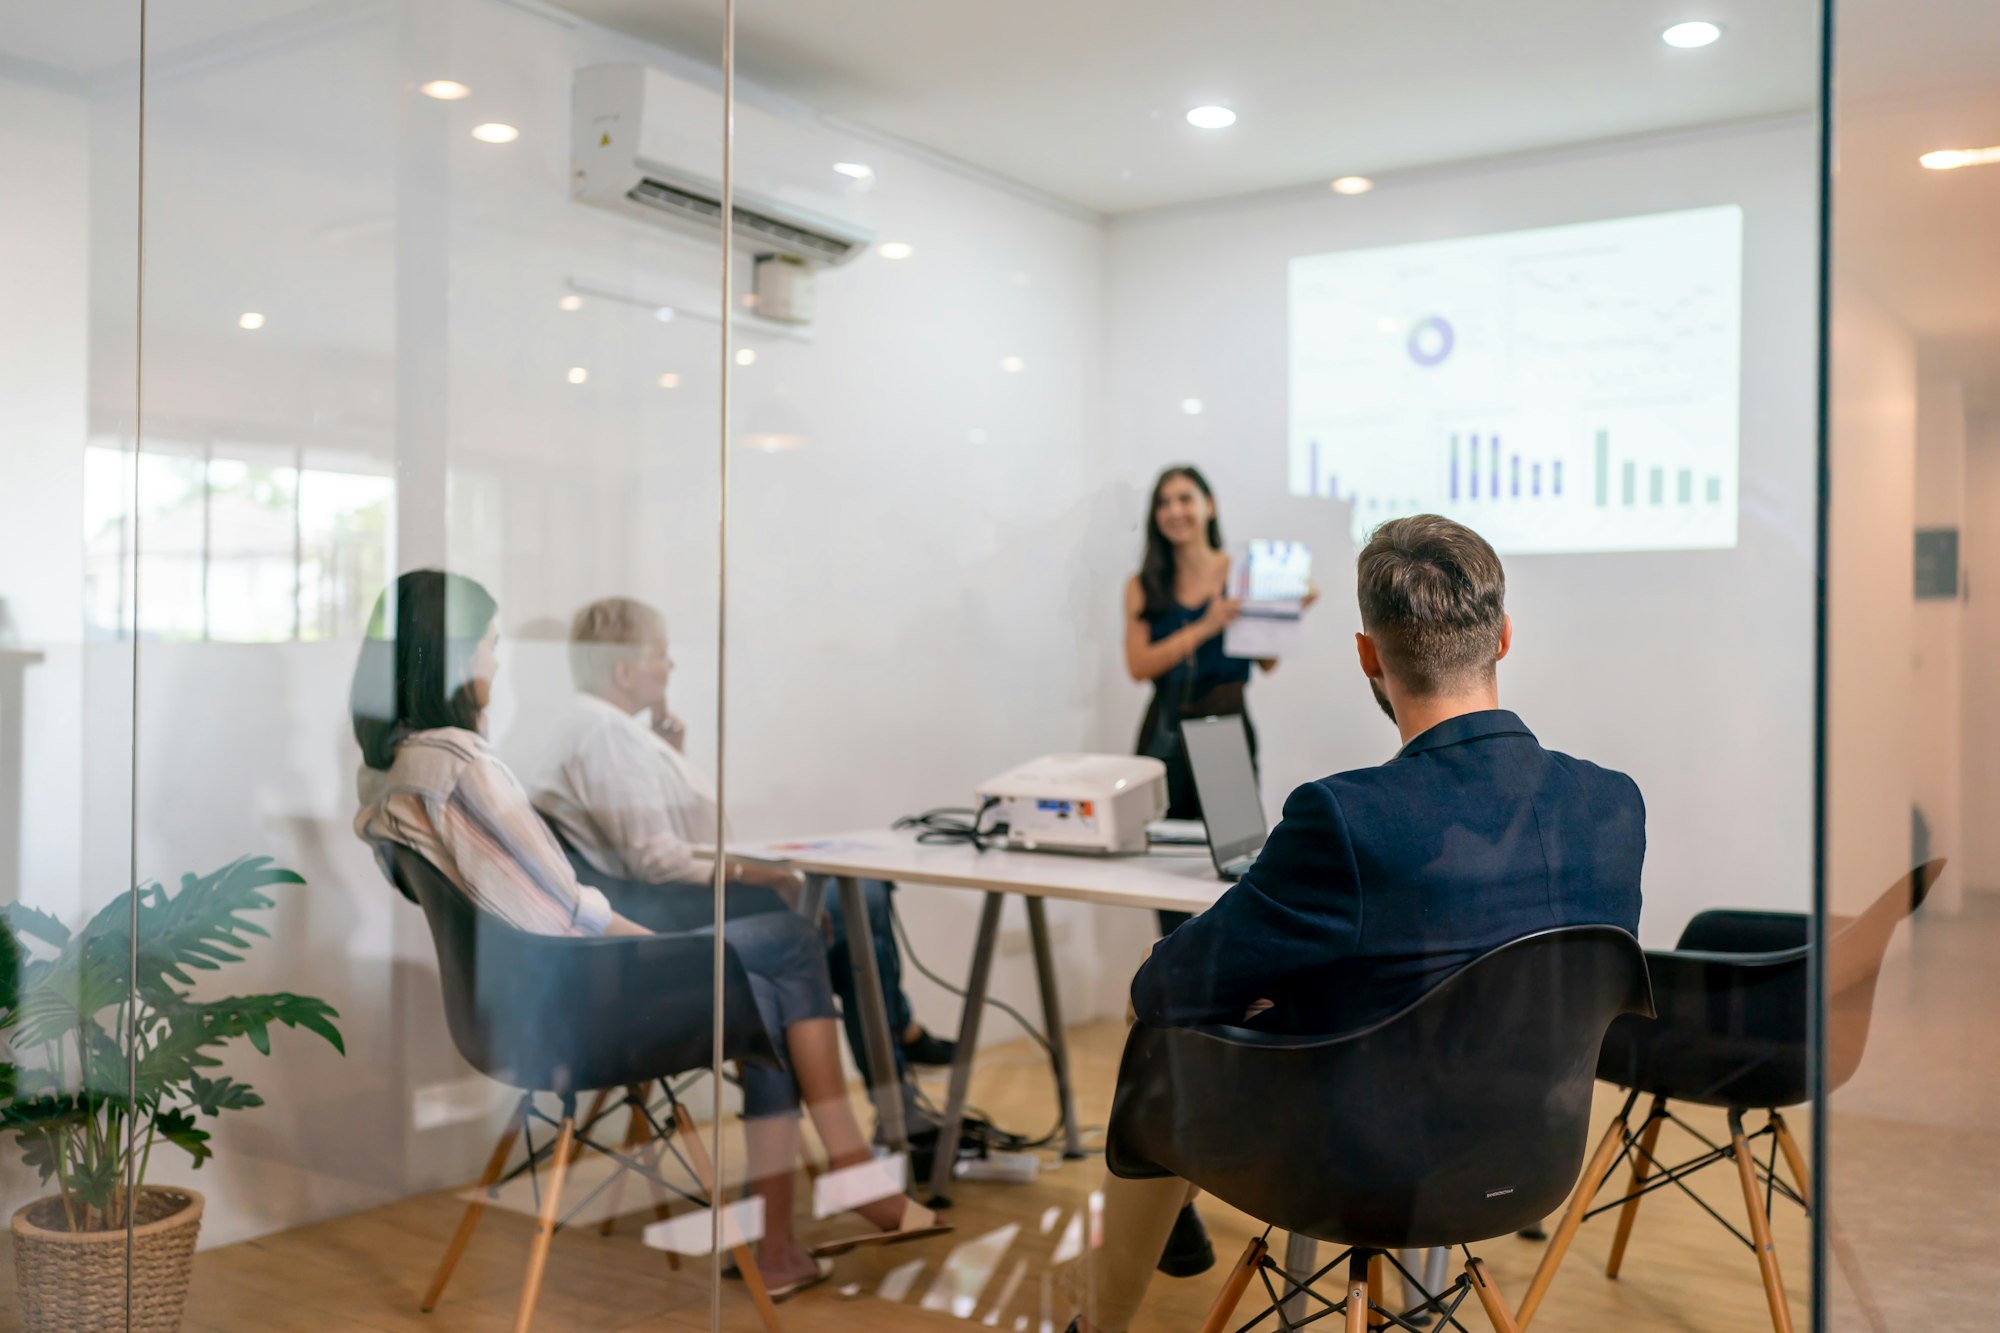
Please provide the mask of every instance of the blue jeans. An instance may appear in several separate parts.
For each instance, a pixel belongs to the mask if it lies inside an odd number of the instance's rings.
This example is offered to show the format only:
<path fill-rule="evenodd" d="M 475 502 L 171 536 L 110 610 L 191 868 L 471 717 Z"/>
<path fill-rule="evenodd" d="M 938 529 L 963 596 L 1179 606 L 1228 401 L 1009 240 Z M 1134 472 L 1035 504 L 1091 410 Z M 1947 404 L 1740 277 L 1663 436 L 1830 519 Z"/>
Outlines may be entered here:
<path fill-rule="evenodd" d="M 902 961 L 891 918 L 891 884 L 876 880 L 862 880 L 861 886 L 867 909 L 868 934 L 884 992 L 895 1065 L 899 1077 L 907 1073 L 900 1039 L 913 1020 L 912 1010 L 902 986 Z M 842 1015 L 851 1051 L 866 1070 L 867 1050 L 848 927 L 841 912 L 837 885 L 829 883 L 826 897 L 827 911 L 833 929 L 833 944 L 826 955 L 833 989 L 840 1000 Z"/>
<path fill-rule="evenodd" d="M 835 1016 L 826 956 L 818 930 L 796 914 L 786 911 L 744 917 L 728 921 L 724 938 L 743 963 L 759 1013 L 783 1064 L 786 1060 L 786 1031 L 798 1021 Z M 777 1069 L 745 1064 L 741 1070 L 745 1119 L 799 1113 L 799 1095 L 789 1066 Z M 712 925 L 694 934 L 713 934 Z"/>

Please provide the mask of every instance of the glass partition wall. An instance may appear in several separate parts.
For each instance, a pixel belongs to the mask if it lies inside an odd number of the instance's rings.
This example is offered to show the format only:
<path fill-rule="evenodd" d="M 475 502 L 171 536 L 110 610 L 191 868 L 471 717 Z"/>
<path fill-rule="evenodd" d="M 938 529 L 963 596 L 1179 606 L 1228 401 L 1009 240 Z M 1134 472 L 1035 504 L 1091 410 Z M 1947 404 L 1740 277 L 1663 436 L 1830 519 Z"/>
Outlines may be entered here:
<path fill-rule="evenodd" d="M 1825 1268 L 1823 1326 L 1844 1329 L 1974 1326 L 1987 1318 L 1976 1293 L 1993 1270 L 1994 1219 L 1984 1178 L 1994 1157 L 1986 1101 L 1993 1039 L 1986 1035 L 1995 874 L 1990 852 L 1992 579 L 1995 521 L 1995 280 L 1990 236 L 2000 211 L 1994 65 L 2000 29 L 1988 7 L 1934 4 L 1911 8 L 1844 0 L 1833 7 L 1828 94 L 1830 130 L 1828 389 L 1827 705 L 1822 1094 Z M 1929 868 L 1911 883 L 1898 880 L 1913 866 Z"/>
<path fill-rule="evenodd" d="M 1888 7 L 1811 4 L 1451 6 L 1445 18 L 1274 3 L 1249 22 L 1186 5 L 1017 6 L 1000 17 L 875 2 L 477 0 L 0 7 L 0 155 L 16 188 L 1 211 L 0 860 L 8 922 L 5 1315 L 25 1328 L 943 1328 L 1196 1327 L 1239 1275 L 1235 1328 L 1275 1301 L 1301 1321 L 1364 1284 L 1377 1326 L 1479 1321 L 1487 1296 L 1533 1328 L 1972 1324 L 1967 1270 L 1980 1261 L 1978 1059 L 1981 455 L 1991 409 L 1981 295 L 1985 14 L 1939 2 L 1927 39 L 1890 40 Z M 1469 526 L 1497 553 L 1512 618 L 1496 703 L 1435 724 L 1356 648 L 1364 551 L 1382 523 L 1426 512 Z M 1339 1040 L 1365 1013 L 1353 960 L 1442 955 L 1585 919 L 1638 927 L 1660 1026 L 1638 1030 L 1610 962 L 1468 972 L 1403 1028 L 1401 1078 Z M 1630 776 L 1643 804 L 1643 873 L 1626 786 L 1571 825 L 1582 768 L 1440 806 L 1377 786 L 1486 744 L 1545 747 Z M 1398 919 L 1380 896 L 1355 927 L 1266 868 L 1232 891 L 1202 838 L 1250 853 L 1282 812 L 1314 885 L 1453 884 L 1455 856 L 1504 882 Z M 1286 1210 L 1364 1188 L 1426 1218 L 1423 1234 Z M 1276 936 L 1327 950 L 1323 986 L 1230 971 Z M 1476 938 L 1453 902 L 1507 905 L 1522 879 L 1576 886 Z M 1162 1035 L 1174 1015 L 1314 1046 L 1274 1072 L 1250 1037 Z M 1644 1031 L 1723 1061 L 1676 1083 Z M 1283 908 L 1175 928 L 1228 893 Z M 1530 1052 L 1564 1051 L 1564 1077 L 1523 1083 Z"/>

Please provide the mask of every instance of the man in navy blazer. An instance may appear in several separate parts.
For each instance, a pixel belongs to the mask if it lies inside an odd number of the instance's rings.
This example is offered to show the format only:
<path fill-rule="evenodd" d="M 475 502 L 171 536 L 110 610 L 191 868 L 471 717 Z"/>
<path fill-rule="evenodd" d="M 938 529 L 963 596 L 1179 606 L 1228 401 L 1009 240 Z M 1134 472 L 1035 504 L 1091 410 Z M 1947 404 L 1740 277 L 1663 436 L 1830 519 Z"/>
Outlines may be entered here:
<path fill-rule="evenodd" d="M 1363 1028 L 1402 1009 L 1458 968 L 1508 940 L 1561 925 L 1611 924 L 1637 934 L 1645 841 L 1643 800 L 1631 777 L 1544 748 L 1518 717 L 1499 708 L 1496 666 L 1512 647 L 1501 564 L 1489 545 L 1470 529 L 1437 515 L 1420 515 L 1383 524 L 1358 557 L 1360 668 L 1404 743 L 1387 764 L 1330 776 L 1295 789 L 1255 865 L 1214 906 L 1160 941 L 1133 981 L 1132 1002 L 1139 1019 L 1159 1027 L 1222 1023 L 1293 1033 L 1329 1035 Z M 1112 1181 L 1105 1192 L 1103 1244 L 1092 1259 L 1080 1329 L 1122 1333 L 1136 1312 L 1148 1277 L 1190 1195 L 1180 1181 Z"/>

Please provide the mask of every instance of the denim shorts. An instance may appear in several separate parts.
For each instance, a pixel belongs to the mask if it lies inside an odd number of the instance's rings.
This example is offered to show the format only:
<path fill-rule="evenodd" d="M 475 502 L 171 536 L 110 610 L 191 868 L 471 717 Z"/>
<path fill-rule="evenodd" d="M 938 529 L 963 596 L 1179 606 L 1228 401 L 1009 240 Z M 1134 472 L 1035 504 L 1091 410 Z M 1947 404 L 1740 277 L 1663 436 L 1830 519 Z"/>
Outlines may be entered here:
<path fill-rule="evenodd" d="M 838 1017 L 831 990 L 824 939 L 814 925 L 790 911 L 766 913 L 728 920 L 723 937 L 743 963 L 758 1010 L 783 1063 L 787 1058 L 785 1033 L 792 1024 L 805 1020 Z M 745 1118 L 799 1114 L 799 1093 L 788 1066 L 782 1069 L 745 1065 L 741 1070 Z M 694 933 L 714 933 L 713 926 Z"/>

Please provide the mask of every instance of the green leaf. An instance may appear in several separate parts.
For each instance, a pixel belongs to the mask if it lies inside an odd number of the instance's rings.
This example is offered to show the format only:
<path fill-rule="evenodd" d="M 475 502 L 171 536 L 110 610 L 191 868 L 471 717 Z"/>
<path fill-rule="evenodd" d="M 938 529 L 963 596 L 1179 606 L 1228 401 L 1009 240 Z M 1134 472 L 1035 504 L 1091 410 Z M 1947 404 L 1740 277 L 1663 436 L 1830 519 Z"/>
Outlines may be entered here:
<path fill-rule="evenodd" d="M 153 1128 L 161 1138 L 187 1151 L 193 1159 L 194 1168 L 198 1168 L 214 1154 L 209 1145 L 210 1135 L 199 1127 L 192 1114 L 180 1109 L 161 1111 L 154 1119 Z"/>
<path fill-rule="evenodd" d="M 15 934 L 38 940 L 57 950 L 64 948 L 70 942 L 71 932 L 56 916 L 19 902 L 11 902 L 0 906 L 0 917 Z"/>
<path fill-rule="evenodd" d="M 212 1079 L 196 1074 L 189 1078 L 188 1095 L 204 1115 L 215 1116 L 226 1110 L 249 1109 L 263 1105 L 263 1099 L 246 1085 L 228 1077 Z"/>

